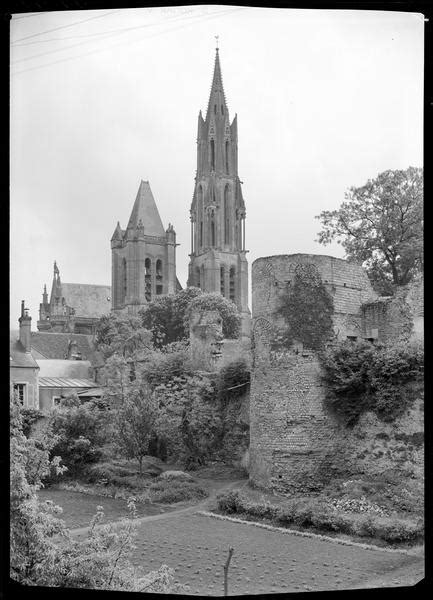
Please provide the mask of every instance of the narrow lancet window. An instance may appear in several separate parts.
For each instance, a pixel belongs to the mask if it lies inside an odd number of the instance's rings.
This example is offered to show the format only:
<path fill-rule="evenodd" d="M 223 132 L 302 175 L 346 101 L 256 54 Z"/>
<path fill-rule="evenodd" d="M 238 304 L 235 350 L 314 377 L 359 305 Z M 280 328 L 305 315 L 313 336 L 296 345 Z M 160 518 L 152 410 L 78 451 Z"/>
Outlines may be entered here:
<path fill-rule="evenodd" d="M 221 266 L 220 271 L 220 291 L 221 295 L 225 297 L 225 267 L 223 266 Z"/>
<path fill-rule="evenodd" d="M 229 233 L 230 225 L 230 217 L 229 210 L 230 212 L 229 203 L 229 187 L 230 186 L 226 185 L 224 191 L 224 243 L 229 245 L 230 241 L 230 237 Z"/>
<path fill-rule="evenodd" d="M 215 144 L 214 139 L 211 139 L 210 144 L 211 162 L 211 170 L 215 171 Z"/>
<path fill-rule="evenodd" d="M 151 301 L 151 262 L 150 258 L 146 258 L 145 261 L 145 297 L 147 301 Z"/>
<path fill-rule="evenodd" d="M 126 299 L 127 291 L 127 265 L 125 257 L 122 262 L 122 273 L 123 277 L 122 288 L 122 303 L 124 303 Z"/>
<path fill-rule="evenodd" d="M 225 151 L 226 169 L 226 173 L 229 174 L 229 143 L 230 142 L 226 141 L 225 146 Z"/>
<path fill-rule="evenodd" d="M 235 279 L 235 268 L 231 266 L 229 273 L 229 297 L 234 303 L 236 298 Z"/>

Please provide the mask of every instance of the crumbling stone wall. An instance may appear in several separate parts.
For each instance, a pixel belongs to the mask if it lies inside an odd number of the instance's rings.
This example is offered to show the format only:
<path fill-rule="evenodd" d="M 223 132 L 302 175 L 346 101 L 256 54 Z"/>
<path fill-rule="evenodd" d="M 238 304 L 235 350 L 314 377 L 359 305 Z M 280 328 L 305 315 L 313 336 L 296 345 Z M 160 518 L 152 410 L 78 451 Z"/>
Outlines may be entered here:
<path fill-rule="evenodd" d="M 328 292 L 332 295 L 334 304 L 334 329 L 337 339 L 343 339 L 348 336 L 361 338 L 363 334 L 361 308 L 362 304 L 376 299 L 377 295 L 372 288 L 367 275 L 361 266 L 335 257 L 321 255 L 296 254 L 266 257 L 257 259 L 252 266 L 252 308 L 253 330 L 255 320 L 260 317 L 270 319 L 273 325 L 277 327 L 283 326 L 284 322 L 282 318 L 276 314 L 282 293 L 293 280 L 297 264 L 309 264 L 315 266 Z"/>

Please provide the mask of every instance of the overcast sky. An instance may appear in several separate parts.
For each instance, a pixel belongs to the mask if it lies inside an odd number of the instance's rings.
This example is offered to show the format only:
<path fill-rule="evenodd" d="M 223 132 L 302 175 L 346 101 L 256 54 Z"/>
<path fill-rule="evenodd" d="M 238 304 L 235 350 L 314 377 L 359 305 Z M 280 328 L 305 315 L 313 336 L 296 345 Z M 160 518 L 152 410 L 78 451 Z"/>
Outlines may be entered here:
<path fill-rule="evenodd" d="M 186 285 L 190 247 L 189 211 L 195 182 L 197 113 L 206 110 L 214 65 L 215 35 L 219 35 L 220 55 L 224 87 L 231 119 L 238 113 L 239 170 L 246 206 L 246 242 L 250 269 L 255 258 L 276 254 L 315 253 L 344 257 L 340 245 L 321 246 L 315 241 L 321 224 L 313 217 L 322 211 L 339 207 L 349 186 L 360 186 L 384 170 L 422 166 L 423 70 L 424 16 L 393 12 L 265 9 L 213 5 L 205 6 L 57 12 L 12 16 L 11 29 L 11 327 L 17 329 L 21 298 L 27 301 L 35 330 L 44 282 L 51 289 L 53 262 L 56 258 L 63 281 L 112 285 L 110 239 L 118 220 L 125 229 L 141 179 L 149 180 L 165 229 L 171 221 L 177 233 L 177 274 L 182 286 Z"/>

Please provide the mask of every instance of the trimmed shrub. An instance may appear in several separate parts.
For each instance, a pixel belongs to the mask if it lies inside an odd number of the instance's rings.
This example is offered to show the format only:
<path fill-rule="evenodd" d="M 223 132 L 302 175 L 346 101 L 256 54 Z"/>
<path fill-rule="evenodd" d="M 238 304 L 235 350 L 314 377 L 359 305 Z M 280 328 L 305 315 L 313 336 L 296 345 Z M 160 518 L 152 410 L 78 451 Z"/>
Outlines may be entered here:
<path fill-rule="evenodd" d="M 187 500 L 198 499 L 206 497 L 208 494 L 197 482 L 188 480 L 182 481 L 174 479 L 160 479 L 149 486 L 149 490 L 152 501 L 163 503 L 174 503 Z"/>
<path fill-rule="evenodd" d="M 217 495 L 217 506 L 220 511 L 227 513 L 236 513 L 242 505 L 241 494 L 237 491 L 229 491 L 221 494 Z"/>

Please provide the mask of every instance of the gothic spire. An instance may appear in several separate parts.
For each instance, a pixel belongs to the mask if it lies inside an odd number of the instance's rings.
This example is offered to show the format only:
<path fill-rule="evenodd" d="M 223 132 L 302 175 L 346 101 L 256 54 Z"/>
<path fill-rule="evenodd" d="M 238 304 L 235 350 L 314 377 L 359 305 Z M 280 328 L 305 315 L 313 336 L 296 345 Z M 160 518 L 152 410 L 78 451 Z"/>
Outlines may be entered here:
<path fill-rule="evenodd" d="M 127 229 L 136 229 L 141 219 L 143 231 L 144 235 L 160 236 L 164 236 L 165 233 L 161 219 L 148 181 L 143 181 L 142 179 L 128 224 Z"/>
<path fill-rule="evenodd" d="M 213 110 L 215 114 L 221 114 L 228 110 L 226 103 L 222 80 L 222 76 L 219 55 L 219 49 L 216 48 L 215 60 L 213 77 L 206 117 L 206 121 Z"/>

